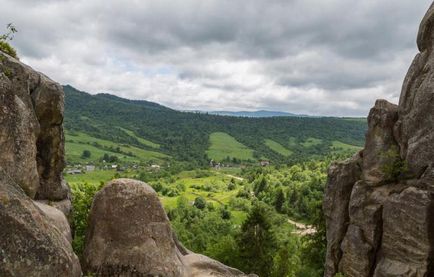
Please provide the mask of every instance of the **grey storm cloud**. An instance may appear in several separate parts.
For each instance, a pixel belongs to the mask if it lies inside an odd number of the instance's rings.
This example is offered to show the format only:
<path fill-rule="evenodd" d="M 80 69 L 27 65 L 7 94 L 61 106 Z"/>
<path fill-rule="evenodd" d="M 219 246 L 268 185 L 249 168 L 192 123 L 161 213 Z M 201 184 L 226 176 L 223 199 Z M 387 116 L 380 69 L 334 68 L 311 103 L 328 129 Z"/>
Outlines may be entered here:
<path fill-rule="evenodd" d="M 155 101 L 177 109 L 234 110 L 268 109 L 316 115 L 365 116 L 376 98 L 385 98 L 393 102 L 398 100 L 401 84 L 410 62 L 417 51 L 415 41 L 419 22 L 432 1 L 424 0 L 253 0 L 245 1 L 223 0 L 129 0 L 125 1 L 105 0 L 37 0 L 0 0 L 1 14 L 0 27 L 12 21 L 19 31 L 13 42 L 22 60 L 59 82 L 93 93 L 108 92 L 127 98 Z"/>

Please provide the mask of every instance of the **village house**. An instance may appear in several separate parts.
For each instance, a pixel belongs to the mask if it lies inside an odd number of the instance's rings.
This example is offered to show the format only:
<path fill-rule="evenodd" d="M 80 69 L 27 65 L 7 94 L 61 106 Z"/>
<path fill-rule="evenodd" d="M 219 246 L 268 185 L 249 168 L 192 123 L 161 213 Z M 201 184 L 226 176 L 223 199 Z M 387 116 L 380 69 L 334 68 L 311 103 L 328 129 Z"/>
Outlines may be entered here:
<path fill-rule="evenodd" d="M 66 173 L 71 175 L 82 174 L 82 171 L 79 169 L 69 169 L 71 170 L 67 170 Z"/>

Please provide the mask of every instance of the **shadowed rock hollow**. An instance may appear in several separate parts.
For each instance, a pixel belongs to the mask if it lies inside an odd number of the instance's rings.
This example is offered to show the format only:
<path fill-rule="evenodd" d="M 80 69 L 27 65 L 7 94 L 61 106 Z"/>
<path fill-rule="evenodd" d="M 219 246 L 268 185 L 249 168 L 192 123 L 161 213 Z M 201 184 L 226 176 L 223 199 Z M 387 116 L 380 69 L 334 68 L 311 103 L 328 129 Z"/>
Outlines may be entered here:
<path fill-rule="evenodd" d="M 324 209 L 327 227 L 327 250 L 324 276 L 331 277 L 340 272 L 348 277 L 381 276 L 434 276 L 434 93 L 434 62 L 433 43 L 434 3 L 422 21 L 417 40 L 420 52 L 415 58 L 405 78 L 398 106 L 379 99 L 369 113 L 365 149 L 347 161 L 336 163 L 330 167 L 324 202 Z"/>

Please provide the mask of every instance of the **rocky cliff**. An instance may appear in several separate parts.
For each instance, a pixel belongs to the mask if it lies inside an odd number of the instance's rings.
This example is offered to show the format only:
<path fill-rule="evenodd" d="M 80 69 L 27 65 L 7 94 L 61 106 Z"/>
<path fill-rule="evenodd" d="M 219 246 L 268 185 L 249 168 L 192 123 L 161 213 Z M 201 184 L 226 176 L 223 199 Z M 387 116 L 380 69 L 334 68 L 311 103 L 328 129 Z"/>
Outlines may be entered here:
<path fill-rule="evenodd" d="M 61 86 L 9 56 L 0 52 L 0 210 L 0 276 L 81 276 L 81 271 L 79 262 L 71 247 L 71 233 L 68 219 L 71 207 L 68 185 L 61 178 L 64 164 L 63 116 L 63 92 Z"/>
<path fill-rule="evenodd" d="M 417 40 L 419 50 L 405 78 L 398 106 L 379 99 L 369 113 L 365 149 L 347 161 L 335 163 L 329 168 L 324 204 L 327 228 L 327 250 L 325 268 L 325 276 L 330 277 L 339 272 L 348 277 L 379 276 L 434 276 L 434 51 L 433 47 L 434 37 L 434 3 L 428 11 L 421 23 Z"/>
<path fill-rule="evenodd" d="M 58 276 L 75 277 L 82 276 L 82 268 L 71 246 L 72 235 L 68 219 L 71 211 L 70 190 L 62 175 L 64 164 L 64 141 L 63 130 L 64 94 L 61 86 L 13 58 L 0 52 L 0 254 L 0 276 Z M 168 219 L 155 191 L 148 185 L 134 180 L 120 179 L 107 184 L 95 197 L 92 207 L 84 257 L 83 270 L 93 276 L 163 276 L 172 277 L 219 276 L 247 276 L 238 270 L 226 266 L 205 256 L 195 254 L 184 248 L 173 233 Z"/>

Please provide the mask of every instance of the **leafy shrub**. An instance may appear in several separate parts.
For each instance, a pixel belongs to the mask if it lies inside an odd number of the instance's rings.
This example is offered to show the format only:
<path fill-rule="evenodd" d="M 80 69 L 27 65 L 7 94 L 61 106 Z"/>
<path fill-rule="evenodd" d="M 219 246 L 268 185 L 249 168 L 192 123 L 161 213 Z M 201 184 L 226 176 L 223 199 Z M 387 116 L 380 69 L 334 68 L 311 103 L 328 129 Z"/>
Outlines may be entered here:
<path fill-rule="evenodd" d="M 86 159 L 91 157 L 91 152 L 88 150 L 84 150 L 82 153 L 81 158 Z"/>
<path fill-rule="evenodd" d="M 242 211 L 249 212 L 251 208 L 251 201 L 248 200 L 243 198 L 231 198 L 229 201 L 229 205 L 232 209 Z"/>
<path fill-rule="evenodd" d="M 82 184 L 72 184 L 71 189 L 73 197 L 73 216 L 74 238 L 72 245 L 75 253 L 79 256 L 83 253 L 85 240 L 85 235 L 88 224 L 88 217 L 92 203 L 94 195 L 101 189 L 104 184 L 102 181 L 99 185 L 86 183 Z"/>
<path fill-rule="evenodd" d="M 179 190 L 176 188 L 167 187 L 163 187 L 161 191 L 162 195 L 165 196 L 172 197 L 179 196 L 180 194 Z"/>
<path fill-rule="evenodd" d="M 194 184 L 190 186 L 192 188 L 198 190 L 202 190 L 203 188 L 203 186 L 196 184 Z"/>
<path fill-rule="evenodd" d="M 7 42 L 2 40 L 0 40 L 0 51 L 1 51 L 15 58 L 17 58 L 17 54 L 15 49 Z"/>
<path fill-rule="evenodd" d="M 197 208 L 201 210 L 205 208 L 206 206 L 206 200 L 202 197 L 197 197 L 195 200 L 193 205 Z"/>
<path fill-rule="evenodd" d="M 163 187 L 163 185 L 159 182 L 154 182 L 156 183 L 152 183 L 151 185 L 153 189 L 157 192 L 158 192 L 162 191 Z"/>
<path fill-rule="evenodd" d="M 9 41 L 13 39 L 13 36 L 17 31 L 15 27 L 12 23 L 7 24 L 7 28 L 8 32 L 2 35 L 0 35 L 0 51 L 1 51 L 13 57 L 18 59 L 16 51 L 7 41 Z"/>
<path fill-rule="evenodd" d="M 194 174 L 194 178 L 201 178 L 208 177 L 212 175 L 210 171 L 206 170 L 196 170 Z"/>
<path fill-rule="evenodd" d="M 381 155 L 381 157 L 384 161 L 383 165 L 381 169 L 384 174 L 386 179 L 388 180 L 395 181 L 401 176 L 408 172 L 408 168 L 407 163 L 403 160 L 401 158 L 399 152 L 398 147 L 394 146 L 395 147 L 392 147 Z"/>
<path fill-rule="evenodd" d="M 243 198 L 250 199 L 251 197 L 250 191 L 244 187 L 245 188 L 241 190 L 237 193 L 236 197 L 241 198 Z"/>
<path fill-rule="evenodd" d="M 230 182 L 227 187 L 228 190 L 230 191 L 235 189 L 236 187 L 236 185 L 232 182 Z"/>
<path fill-rule="evenodd" d="M 228 209 L 224 208 L 225 209 L 221 209 L 221 218 L 225 220 L 229 220 L 231 217 L 231 213 Z"/>
<path fill-rule="evenodd" d="M 185 192 L 186 190 L 186 185 L 183 183 L 179 183 L 176 185 L 176 189 L 181 192 Z"/>

